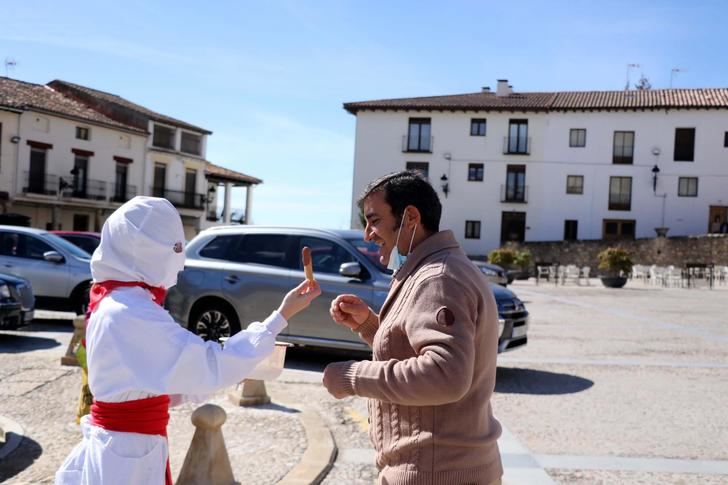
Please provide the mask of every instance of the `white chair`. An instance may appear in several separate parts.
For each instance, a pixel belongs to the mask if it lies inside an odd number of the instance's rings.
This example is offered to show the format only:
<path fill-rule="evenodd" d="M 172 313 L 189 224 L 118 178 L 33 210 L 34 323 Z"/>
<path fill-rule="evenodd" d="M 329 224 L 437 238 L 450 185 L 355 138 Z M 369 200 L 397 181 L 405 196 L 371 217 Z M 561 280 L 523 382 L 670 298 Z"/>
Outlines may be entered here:
<path fill-rule="evenodd" d="M 590 286 L 590 272 L 591 270 L 589 266 L 583 266 L 580 270 L 579 277 L 580 279 L 584 279 L 586 283 L 587 286 Z"/>
<path fill-rule="evenodd" d="M 541 279 L 545 279 L 549 280 L 551 276 L 551 266 L 544 266 L 538 265 L 537 268 L 536 283 L 538 284 Z"/>
<path fill-rule="evenodd" d="M 578 266 L 574 265 L 568 265 L 563 269 L 562 284 L 566 284 L 567 280 L 573 280 L 576 284 L 580 284 L 580 271 Z"/>

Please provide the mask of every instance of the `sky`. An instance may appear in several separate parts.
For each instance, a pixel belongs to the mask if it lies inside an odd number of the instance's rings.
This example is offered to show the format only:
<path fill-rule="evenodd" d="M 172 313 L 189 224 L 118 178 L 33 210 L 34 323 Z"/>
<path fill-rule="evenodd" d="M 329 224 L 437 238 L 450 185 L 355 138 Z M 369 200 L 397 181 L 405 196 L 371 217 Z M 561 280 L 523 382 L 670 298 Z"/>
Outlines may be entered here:
<path fill-rule="evenodd" d="M 728 1 L 580 1 L 363 1 L 167 1 L 145 0 L 110 1 L 0 0 L 0 61 L 10 57 L 18 64 L 8 72 L 9 77 L 42 84 L 58 78 L 117 94 L 156 111 L 211 130 L 206 158 L 215 163 L 265 180 L 254 191 L 252 220 L 257 224 L 349 228 L 354 154 L 355 117 L 342 109 L 343 102 L 476 92 L 504 77 L 519 91 L 615 90 L 624 88 L 628 64 L 641 64 L 630 72 L 633 84 L 643 73 L 655 88 L 677 87 L 728 87 L 728 29 L 723 28 L 728 14 Z M 234 198 L 234 205 L 243 208 L 243 190 Z M 672 68 L 682 69 L 671 77 Z"/>

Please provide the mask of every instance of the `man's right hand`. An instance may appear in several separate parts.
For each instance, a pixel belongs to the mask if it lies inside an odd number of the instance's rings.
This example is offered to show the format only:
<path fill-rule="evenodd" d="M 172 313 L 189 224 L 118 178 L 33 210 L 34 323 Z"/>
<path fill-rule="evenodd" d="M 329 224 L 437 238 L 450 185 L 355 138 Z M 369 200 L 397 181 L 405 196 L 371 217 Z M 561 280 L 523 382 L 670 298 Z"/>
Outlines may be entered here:
<path fill-rule="evenodd" d="M 335 322 L 355 330 L 366 321 L 371 311 L 367 304 L 363 302 L 360 298 L 354 295 L 347 294 L 340 295 L 333 300 L 330 310 L 330 314 Z"/>

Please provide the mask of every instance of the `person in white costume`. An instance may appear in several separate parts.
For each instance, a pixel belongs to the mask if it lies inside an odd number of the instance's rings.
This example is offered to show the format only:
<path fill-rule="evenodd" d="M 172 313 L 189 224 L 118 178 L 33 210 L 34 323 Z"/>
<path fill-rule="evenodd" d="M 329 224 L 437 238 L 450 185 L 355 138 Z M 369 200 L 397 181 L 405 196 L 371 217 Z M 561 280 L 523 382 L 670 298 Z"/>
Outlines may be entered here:
<path fill-rule="evenodd" d="M 205 395 L 244 380 L 257 364 L 273 351 L 276 337 L 291 317 L 307 307 L 322 292 L 317 283 L 305 281 L 286 295 L 278 309 L 262 322 L 255 322 L 229 339 L 223 349 L 217 342 L 207 342 L 177 324 L 161 305 L 167 289 L 176 284 L 178 272 L 184 267 L 184 232 L 179 214 L 168 200 L 149 197 L 135 197 L 112 214 L 103 226 L 100 245 L 93 254 L 91 266 L 94 281 L 89 306 L 91 311 L 86 338 L 89 385 L 95 399 L 91 411 L 81 422 L 83 441 L 74 448 L 56 473 L 56 485 L 171 484 L 166 433 L 169 405 L 184 402 L 186 396 Z"/>

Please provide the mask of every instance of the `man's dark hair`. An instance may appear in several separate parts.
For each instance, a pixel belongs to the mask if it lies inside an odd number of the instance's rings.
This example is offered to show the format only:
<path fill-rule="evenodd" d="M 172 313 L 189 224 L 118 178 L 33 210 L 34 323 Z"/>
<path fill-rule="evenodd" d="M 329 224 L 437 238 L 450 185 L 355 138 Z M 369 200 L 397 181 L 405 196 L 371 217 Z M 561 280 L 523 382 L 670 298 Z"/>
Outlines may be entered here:
<path fill-rule="evenodd" d="M 412 205 L 419 210 L 423 227 L 426 231 L 434 233 L 439 232 L 439 226 L 442 208 L 438 195 L 430 184 L 416 171 L 408 170 L 390 174 L 370 182 L 358 200 L 357 205 L 361 209 L 366 198 L 377 192 L 383 192 L 386 203 L 389 205 L 398 226 L 401 222 L 405 207 Z"/>

